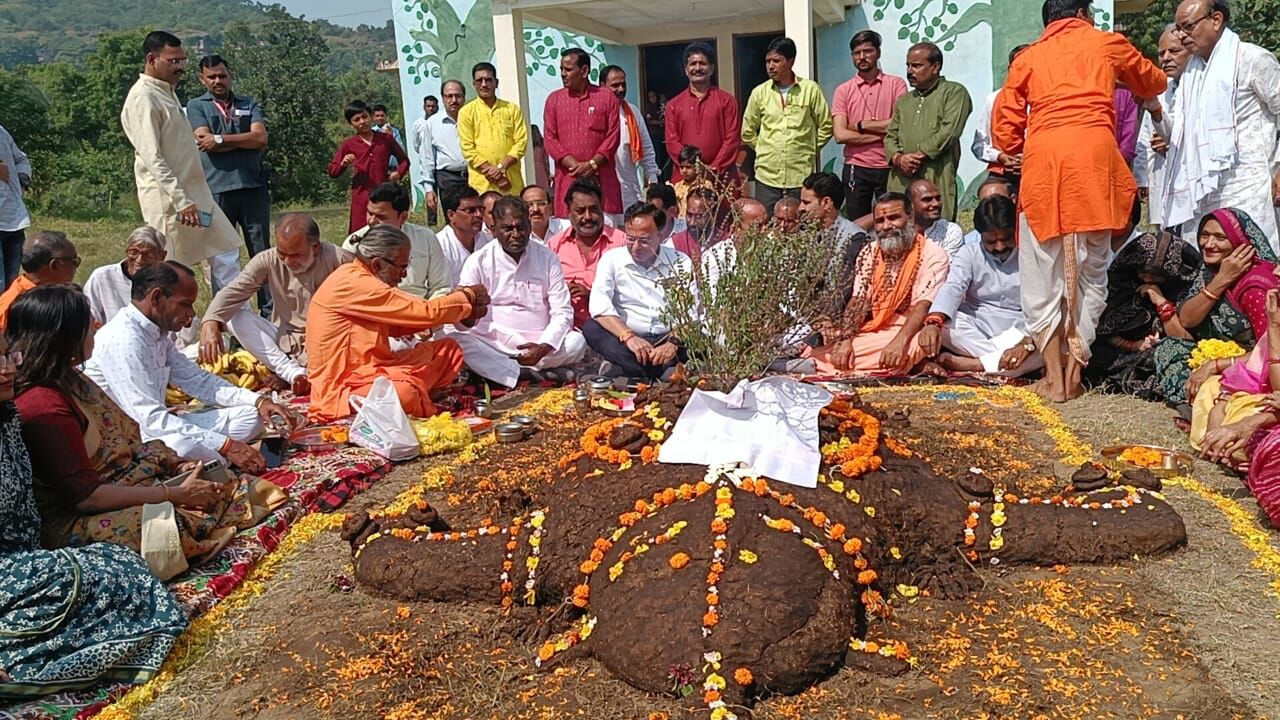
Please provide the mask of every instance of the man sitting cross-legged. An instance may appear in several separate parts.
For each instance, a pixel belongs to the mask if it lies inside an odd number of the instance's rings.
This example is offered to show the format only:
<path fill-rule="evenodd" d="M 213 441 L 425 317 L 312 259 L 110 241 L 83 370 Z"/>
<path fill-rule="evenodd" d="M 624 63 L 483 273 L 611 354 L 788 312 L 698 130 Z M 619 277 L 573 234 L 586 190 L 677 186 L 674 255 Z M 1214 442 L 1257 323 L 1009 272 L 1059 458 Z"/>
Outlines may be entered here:
<path fill-rule="evenodd" d="M 948 371 L 981 372 L 1016 377 L 1043 367 L 1043 362 L 1026 330 L 1021 308 L 1016 232 L 1017 208 L 1008 197 L 996 195 L 979 202 L 973 220 L 981 238 L 980 243 L 964 245 L 952 259 L 947 279 L 934 300 L 919 341 L 928 356 L 937 356 L 939 365 Z"/>
<path fill-rule="evenodd" d="M 687 256 L 663 244 L 660 229 L 665 223 L 664 212 L 649 204 L 637 203 L 628 209 L 625 216 L 626 246 L 608 250 L 600 260 L 590 295 L 591 318 L 581 327 L 589 345 L 613 367 L 608 373 L 637 378 L 661 379 L 679 362 L 686 358 L 685 352 L 661 317 L 667 303 L 663 282 L 677 275 L 688 277 L 692 264 Z"/>
<path fill-rule="evenodd" d="M 313 295 L 331 273 L 352 258 L 350 253 L 320 239 L 320 228 L 310 216 L 291 212 L 280 219 L 276 227 L 276 246 L 254 256 L 231 284 L 219 291 L 208 308 L 200 329 L 200 361 L 207 364 L 214 363 L 224 351 L 223 330 L 228 329 L 243 346 L 300 396 L 311 392 L 306 373 L 305 337 L 308 309 Z M 272 298 L 272 318 L 268 320 L 253 312 L 246 303 L 259 289 L 266 287 Z"/>
<path fill-rule="evenodd" d="M 964 233 L 959 225 L 942 217 L 943 202 L 941 193 L 935 183 L 922 178 L 914 181 L 909 185 L 908 195 L 913 207 L 915 225 L 924 236 L 941 246 L 947 253 L 953 259 L 964 243 Z"/>
<path fill-rule="evenodd" d="M 573 310 L 558 256 L 542 244 L 531 240 L 528 209 L 524 202 L 514 197 L 501 197 L 494 205 L 495 240 L 476 251 L 464 263 L 460 284 L 482 286 L 488 289 L 491 299 L 488 314 L 480 318 L 472 329 L 452 335 L 463 349 L 465 363 L 473 372 L 508 387 L 514 387 L 523 369 L 545 370 L 569 365 L 580 360 L 586 349 L 585 339 L 573 327 Z"/>
<path fill-rule="evenodd" d="M 166 260 L 166 239 L 162 233 L 148 226 L 141 226 L 130 233 L 126 241 L 123 261 L 102 266 L 92 271 L 84 284 L 83 291 L 89 302 L 93 321 L 100 326 L 106 323 L 117 313 L 131 303 L 131 287 L 133 275 L 146 266 Z"/>
<path fill-rule="evenodd" d="M 167 260 L 141 269 L 132 279 L 132 304 L 117 314 L 96 333 L 94 351 L 85 365 L 85 373 L 140 426 L 142 441 L 159 440 L 186 459 L 209 462 L 224 459 L 249 474 L 259 474 L 267 468 L 263 456 L 246 443 L 261 435 L 264 420 L 277 415 L 291 422 L 294 416 L 268 398 L 235 386 L 203 370 L 177 350 L 169 334 L 187 327 L 195 316 L 194 304 L 198 293 L 195 276 L 189 267 Z M 214 408 L 180 416 L 170 413 L 165 402 L 166 386 L 172 385 Z"/>
<path fill-rule="evenodd" d="M 439 297 L 448 293 L 454 287 L 449 266 L 439 241 L 431 229 L 408 221 L 412 200 L 406 188 L 394 183 L 381 183 L 370 192 L 367 204 L 367 225 L 348 236 L 342 248 L 351 253 L 372 225 L 385 224 L 398 228 L 409 237 L 412 244 L 410 259 L 406 274 L 399 287 L 409 293 L 428 299 Z"/>
<path fill-rule="evenodd" d="M 392 352 L 389 339 L 423 332 L 451 322 L 469 326 L 487 312 L 488 292 L 481 286 L 462 287 L 440 298 L 426 300 L 398 289 L 410 263 L 411 241 L 401 230 L 385 224 L 372 227 L 356 247 L 356 260 L 335 270 L 312 298 L 307 324 L 308 374 L 312 387 L 310 416 L 313 421 L 327 421 L 352 415 L 349 396 L 366 394 L 378 376 L 388 377 L 394 384 L 403 408 L 410 415 L 424 417 L 435 413 L 431 393 L 453 382 L 463 363 L 463 353 L 455 341 L 447 339 L 422 342 L 408 349 Z"/>
<path fill-rule="evenodd" d="M 823 345 L 811 351 L 819 372 L 866 371 L 908 372 L 926 356 L 918 338 L 926 316 L 948 273 L 948 258 L 945 250 L 919 233 L 913 223 L 911 203 L 903 194 L 890 192 L 877 199 L 873 211 L 875 227 L 872 238 L 859 253 L 854 266 L 851 293 L 842 313 L 828 323 L 822 323 Z"/>

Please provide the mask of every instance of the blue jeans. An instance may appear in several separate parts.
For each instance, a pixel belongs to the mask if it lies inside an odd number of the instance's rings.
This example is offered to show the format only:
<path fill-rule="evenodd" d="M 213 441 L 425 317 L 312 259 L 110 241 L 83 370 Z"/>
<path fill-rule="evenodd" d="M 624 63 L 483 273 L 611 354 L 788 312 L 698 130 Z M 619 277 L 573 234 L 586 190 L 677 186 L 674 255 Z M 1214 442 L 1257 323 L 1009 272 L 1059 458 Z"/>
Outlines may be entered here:
<path fill-rule="evenodd" d="M 0 257 L 2 261 L 4 276 L 3 286 L 5 290 L 17 277 L 21 270 L 21 261 L 22 251 L 25 240 L 25 233 L 23 229 L 14 231 L 0 231 Z"/>

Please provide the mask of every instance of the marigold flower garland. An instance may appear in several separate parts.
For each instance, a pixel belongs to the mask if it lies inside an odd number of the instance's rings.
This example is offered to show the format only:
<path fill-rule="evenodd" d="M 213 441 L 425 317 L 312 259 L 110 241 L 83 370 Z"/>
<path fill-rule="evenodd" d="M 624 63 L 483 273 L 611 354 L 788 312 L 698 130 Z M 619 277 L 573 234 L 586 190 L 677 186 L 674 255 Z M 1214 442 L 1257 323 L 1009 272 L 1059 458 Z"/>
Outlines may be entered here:
<path fill-rule="evenodd" d="M 1231 359 L 1245 355 L 1246 350 L 1235 341 L 1215 339 L 1206 339 L 1198 342 L 1196 346 L 1192 351 L 1188 362 L 1190 369 L 1195 370 L 1207 362 L 1222 359 Z"/>

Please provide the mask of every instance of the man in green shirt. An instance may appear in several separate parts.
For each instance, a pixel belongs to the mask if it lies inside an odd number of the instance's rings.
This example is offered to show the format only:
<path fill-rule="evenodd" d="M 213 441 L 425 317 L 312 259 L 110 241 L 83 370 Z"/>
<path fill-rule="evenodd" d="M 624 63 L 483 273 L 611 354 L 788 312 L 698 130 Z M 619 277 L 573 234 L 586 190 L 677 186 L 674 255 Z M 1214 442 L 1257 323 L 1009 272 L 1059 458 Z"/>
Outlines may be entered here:
<path fill-rule="evenodd" d="M 805 178 L 813 173 L 819 152 L 832 136 L 832 116 L 821 87 L 811 80 L 798 78 L 792 70 L 798 48 L 790 38 L 780 37 L 770 43 L 764 58 L 769 79 L 753 90 L 748 101 L 742 126 L 742 142 L 755 148 L 756 199 L 772 214 L 774 205 L 783 197 L 798 198 Z M 740 152 L 739 165 L 746 154 Z"/>
<path fill-rule="evenodd" d="M 933 43 L 923 42 L 912 46 L 907 53 L 907 80 L 913 89 L 897 101 L 885 139 L 885 152 L 892 166 L 888 186 L 890 192 L 904 192 L 915 178 L 923 178 L 932 181 L 942 193 L 944 218 L 955 221 L 957 206 L 957 168 L 960 155 L 960 138 L 972 108 L 971 98 L 964 86 L 941 77 L 943 58 L 941 50 Z"/>

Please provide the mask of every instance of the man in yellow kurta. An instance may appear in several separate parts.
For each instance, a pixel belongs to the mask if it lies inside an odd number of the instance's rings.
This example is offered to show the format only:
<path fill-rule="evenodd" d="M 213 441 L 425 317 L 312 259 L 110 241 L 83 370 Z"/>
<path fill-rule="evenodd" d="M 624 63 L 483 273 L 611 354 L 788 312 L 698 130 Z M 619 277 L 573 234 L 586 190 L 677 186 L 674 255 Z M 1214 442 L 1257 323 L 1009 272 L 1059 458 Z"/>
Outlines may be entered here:
<path fill-rule="evenodd" d="M 468 166 L 469 185 L 481 193 L 492 190 L 508 195 L 518 193 L 524 186 L 520 165 L 527 148 L 528 134 L 522 111 L 517 105 L 498 99 L 496 95 L 498 84 L 495 67 L 487 62 L 480 62 L 473 69 L 473 85 L 478 96 L 462 107 L 458 115 L 458 136 L 464 158 Z"/>
<path fill-rule="evenodd" d="M 214 200 L 206 179 L 192 129 L 175 94 L 174 88 L 184 75 L 187 59 L 179 38 L 167 32 L 155 31 L 148 34 L 143 44 L 145 59 L 144 71 L 128 93 L 120 117 L 124 132 L 133 146 L 135 155 L 134 170 L 140 208 L 146 224 L 162 232 L 169 242 L 168 258 L 186 265 L 194 265 L 208 258 L 215 292 L 235 279 L 239 272 L 239 235 Z"/>
<path fill-rule="evenodd" d="M 469 327 L 488 312 L 489 295 L 483 286 L 463 287 L 438 299 L 426 300 L 398 289 L 410 262 L 411 240 L 400 230 L 387 224 L 371 227 L 355 249 L 356 260 L 333 271 L 312 297 L 307 320 L 308 376 L 312 387 L 310 418 L 314 421 L 327 421 L 351 415 L 350 394 L 365 395 L 379 375 L 391 379 L 406 414 L 421 418 L 434 413 L 431 392 L 452 382 L 463 365 L 463 354 L 455 340 L 424 341 L 408 349 L 392 352 L 389 341 L 393 337 L 403 337 L 455 322 Z"/>
<path fill-rule="evenodd" d="M 1120 35 L 1094 29 L 1089 0 L 1046 0 L 1043 9 L 1045 28 L 1043 36 L 1016 57 L 993 109 L 993 144 L 1003 153 L 1023 156 L 1018 240 L 1022 306 L 1028 330 L 1045 358 L 1046 377 L 1033 388 L 1045 398 L 1061 403 L 1082 393 L 1081 372 L 1087 364 L 1100 315 L 1106 304 L 1111 235 L 1127 227 L 1137 185 L 1116 144 L 1113 94 L 1119 82 L 1141 99 L 1159 122 L 1161 111 L 1158 101 L 1148 100 L 1162 93 L 1167 83 L 1164 73 Z"/>

